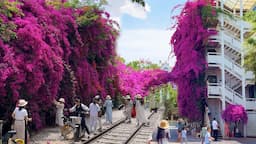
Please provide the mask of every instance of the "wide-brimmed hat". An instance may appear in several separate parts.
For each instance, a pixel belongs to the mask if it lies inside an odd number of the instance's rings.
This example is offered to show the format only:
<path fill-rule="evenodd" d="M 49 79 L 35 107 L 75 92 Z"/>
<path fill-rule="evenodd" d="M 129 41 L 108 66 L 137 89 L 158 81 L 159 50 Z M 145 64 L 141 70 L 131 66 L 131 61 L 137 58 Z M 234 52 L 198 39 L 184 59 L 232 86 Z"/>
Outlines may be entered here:
<path fill-rule="evenodd" d="M 27 101 L 23 99 L 19 99 L 18 104 L 18 106 L 22 107 L 27 105 L 29 103 Z"/>
<path fill-rule="evenodd" d="M 139 94 L 137 94 L 136 97 L 138 99 L 142 99 L 142 96 Z"/>
<path fill-rule="evenodd" d="M 93 98 L 97 99 L 100 99 L 100 95 L 97 95 Z"/>
<path fill-rule="evenodd" d="M 159 128 L 165 129 L 169 128 L 169 122 L 166 120 L 161 120 L 160 125 L 159 123 Z"/>
<path fill-rule="evenodd" d="M 110 99 L 109 100 L 112 98 L 110 97 L 112 96 L 108 95 L 107 94 L 106 99 Z"/>
<path fill-rule="evenodd" d="M 131 99 L 130 96 L 131 95 L 127 95 L 126 94 L 125 99 Z"/>
<path fill-rule="evenodd" d="M 57 101 L 64 103 L 65 103 L 65 99 L 63 98 L 61 98 Z"/>

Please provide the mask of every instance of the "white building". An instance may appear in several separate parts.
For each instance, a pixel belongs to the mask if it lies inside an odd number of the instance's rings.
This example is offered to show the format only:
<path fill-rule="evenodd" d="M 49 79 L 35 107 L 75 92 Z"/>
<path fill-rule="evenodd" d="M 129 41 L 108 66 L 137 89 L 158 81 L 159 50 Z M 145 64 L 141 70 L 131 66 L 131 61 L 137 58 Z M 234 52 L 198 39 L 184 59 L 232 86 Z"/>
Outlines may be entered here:
<path fill-rule="evenodd" d="M 242 66 L 244 60 L 243 45 L 244 38 L 247 32 L 250 32 L 251 25 L 245 22 L 240 19 L 246 11 L 250 10 L 255 9 L 256 0 L 217 0 L 216 6 L 229 13 L 235 17 L 231 19 L 229 16 L 222 14 L 219 17 L 219 25 L 214 29 L 217 29 L 218 33 L 216 36 L 212 36 L 210 40 L 215 43 L 215 45 L 207 48 L 208 72 L 207 70 L 208 84 L 208 100 L 209 108 L 211 112 L 211 118 L 215 117 L 220 122 L 221 130 L 221 134 L 224 135 L 224 124 L 221 118 L 221 113 L 226 107 L 228 103 L 235 104 L 239 104 L 243 105 L 246 109 L 248 114 L 248 125 L 239 125 L 239 130 L 243 136 L 256 136 L 256 89 L 254 81 L 253 82 L 254 77 L 252 72 L 246 72 Z"/>

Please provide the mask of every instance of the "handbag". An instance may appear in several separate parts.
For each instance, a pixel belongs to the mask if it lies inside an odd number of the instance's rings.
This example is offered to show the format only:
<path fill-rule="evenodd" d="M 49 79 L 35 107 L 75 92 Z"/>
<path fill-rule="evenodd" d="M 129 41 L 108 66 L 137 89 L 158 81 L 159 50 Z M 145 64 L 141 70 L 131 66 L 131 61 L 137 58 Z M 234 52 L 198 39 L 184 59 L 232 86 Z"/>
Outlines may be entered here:
<path fill-rule="evenodd" d="M 131 117 L 134 118 L 136 117 L 136 110 L 134 105 L 131 112 Z"/>

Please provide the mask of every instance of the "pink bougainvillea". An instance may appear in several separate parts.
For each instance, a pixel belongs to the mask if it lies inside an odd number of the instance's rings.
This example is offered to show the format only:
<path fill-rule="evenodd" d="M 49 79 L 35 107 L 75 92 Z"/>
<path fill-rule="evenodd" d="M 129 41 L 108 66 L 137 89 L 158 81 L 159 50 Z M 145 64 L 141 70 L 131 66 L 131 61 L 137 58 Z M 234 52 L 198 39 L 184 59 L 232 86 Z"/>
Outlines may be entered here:
<path fill-rule="evenodd" d="M 159 86 L 160 85 L 168 82 L 168 80 L 165 80 L 166 77 L 160 78 L 159 80 L 159 76 L 161 75 L 168 74 L 167 72 L 159 69 L 143 70 L 135 70 L 128 66 L 122 63 L 118 63 L 117 70 L 118 68 L 119 83 L 119 87 L 122 95 L 130 94 L 132 98 L 138 94 L 142 95 L 143 97 L 148 96 L 150 88 L 155 86 Z"/>
<path fill-rule="evenodd" d="M 11 29 L 7 29 L 6 31 L 12 30 L 16 35 L 12 37 L 4 39 L 0 36 L 0 100 L 1 104 L 0 109 L 0 117 L 4 119 L 9 116 L 14 108 L 16 101 L 20 98 L 26 99 L 29 103 L 28 107 L 32 114 L 33 122 L 37 129 L 43 126 L 45 118 L 44 113 L 53 108 L 52 101 L 60 97 L 64 97 L 67 101 L 66 106 L 69 107 L 73 104 L 73 97 L 80 96 L 83 102 L 89 102 L 94 94 L 100 94 L 104 97 L 107 94 L 114 96 L 117 90 L 117 81 L 114 81 L 116 74 L 116 70 L 114 66 L 115 50 L 115 43 L 118 33 L 112 26 L 113 22 L 108 18 L 107 14 L 94 7 L 89 9 L 82 8 L 76 9 L 65 7 L 61 5 L 57 8 L 51 5 L 47 4 L 45 0 L 20 0 L 17 6 L 19 13 L 2 8 L 0 12 L 0 24 L 11 24 L 16 25 Z M 88 13 L 94 14 L 96 18 L 85 22 L 78 20 Z M 12 14 L 6 15 L 5 10 Z"/>
<path fill-rule="evenodd" d="M 175 26 L 176 30 L 172 37 L 170 42 L 173 46 L 175 55 L 177 60 L 176 64 L 171 73 L 173 79 L 178 87 L 178 105 L 180 114 L 192 120 L 199 120 L 202 116 L 202 101 L 206 96 L 207 91 L 206 87 L 205 78 L 205 72 L 207 67 L 206 54 L 206 49 L 208 42 L 208 37 L 216 33 L 213 31 L 208 31 L 204 25 L 204 21 L 202 19 L 202 9 L 210 4 L 203 0 L 199 0 L 197 1 L 188 1 L 185 5 L 181 13 L 177 18 L 177 25 Z"/>
<path fill-rule="evenodd" d="M 222 115 L 221 115 L 223 119 L 227 122 L 238 122 L 240 121 L 244 123 L 247 123 L 248 119 L 247 113 L 245 109 L 242 105 L 239 105 L 229 104 L 226 108 L 222 113 Z"/>

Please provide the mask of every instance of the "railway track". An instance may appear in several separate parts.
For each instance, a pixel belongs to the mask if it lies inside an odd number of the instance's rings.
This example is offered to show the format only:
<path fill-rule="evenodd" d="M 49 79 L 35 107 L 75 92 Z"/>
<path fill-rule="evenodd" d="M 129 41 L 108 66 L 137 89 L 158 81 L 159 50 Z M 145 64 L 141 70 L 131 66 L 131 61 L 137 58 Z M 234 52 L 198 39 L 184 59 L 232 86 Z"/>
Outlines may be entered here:
<path fill-rule="evenodd" d="M 136 123 L 129 124 L 125 123 L 125 120 L 121 120 L 109 128 L 98 135 L 82 143 L 87 144 L 136 144 L 145 144 L 155 127 L 155 122 L 159 123 L 158 122 L 159 116 L 160 118 L 162 113 L 161 111 L 157 113 L 151 113 L 148 117 L 150 124 L 150 126 L 147 126 L 147 127 L 143 125 L 136 126 Z"/>

